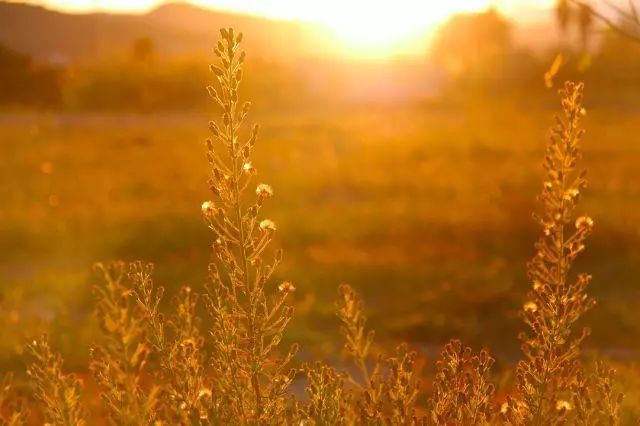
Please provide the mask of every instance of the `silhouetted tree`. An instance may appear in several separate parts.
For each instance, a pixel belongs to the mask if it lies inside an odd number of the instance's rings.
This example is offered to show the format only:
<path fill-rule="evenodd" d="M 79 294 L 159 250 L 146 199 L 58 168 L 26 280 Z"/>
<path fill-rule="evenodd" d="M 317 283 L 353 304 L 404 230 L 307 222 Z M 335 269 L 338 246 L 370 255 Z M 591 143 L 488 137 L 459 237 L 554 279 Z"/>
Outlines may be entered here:
<path fill-rule="evenodd" d="M 592 10 L 590 6 L 586 4 L 580 4 L 578 8 L 579 12 L 578 17 L 578 25 L 582 46 L 581 46 L 584 51 L 588 50 L 588 45 L 592 27 L 593 27 L 593 14 Z"/>
<path fill-rule="evenodd" d="M 597 57 L 592 70 L 593 78 L 601 82 L 606 82 L 608 88 L 613 86 L 624 89 L 635 88 L 640 87 L 640 44 L 629 38 L 622 36 L 617 32 L 610 29 L 605 32 Z M 621 22 L 618 24 L 623 28 L 632 24 Z M 615 74 L 614 80 L 610 77 Z M 627 30 L 633 31 L 632 27 Z"/>
<path fill-rule="evenodd" d="M 501 59 L 504 55 L 512 49 L 512 43 L 509 24 L 494 8 L 485 12 L 454 15 L 438 32 L 432 46 L 432 53 L 437 61 L 445 64 L 451 71 L 458 72 L 479 71 L 487 65 Z"/>
<path fill-rule="evenodd" d="M 556 4 L 556 17 L 559 29 L 563 36 L 567 36 L 566 35 L 568 31 L 572 12 L 571 8 L 569 4 L 569 0 L 558 0 Z"/>
<path fill-rule="evenodd" d="M 29 56 L 0 45 L 0 105 L 49 105 L 58 104 L 62 97 L 62 70 L 51 66 L 38 66 Z"/>

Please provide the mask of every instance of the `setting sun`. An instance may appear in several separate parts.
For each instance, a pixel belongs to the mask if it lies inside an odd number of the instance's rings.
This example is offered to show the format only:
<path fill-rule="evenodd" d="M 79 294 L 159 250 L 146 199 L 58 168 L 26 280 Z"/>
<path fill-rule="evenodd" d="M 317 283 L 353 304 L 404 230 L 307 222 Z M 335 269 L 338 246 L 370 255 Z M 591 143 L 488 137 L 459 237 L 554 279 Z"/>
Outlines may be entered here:
<path fill-rule="evenodd" d="M 341 5 L 334 1 L 330 8 L 325 2 L 324 16 L 319 16 L 315 19 L 328 27 L 347 51 L 369 55 L 384 55 L 412 50 L 417 42 L 428 36 L 433 30 L 435 26 L 454 13 L 466 11 L 477 11 L 487 8 L 491 0 L 458 0 L 446 2 L 419 2 L 405 1 L 369 3 L 365 6 L 359 2 L 353 2 L 346 5 Z"/>

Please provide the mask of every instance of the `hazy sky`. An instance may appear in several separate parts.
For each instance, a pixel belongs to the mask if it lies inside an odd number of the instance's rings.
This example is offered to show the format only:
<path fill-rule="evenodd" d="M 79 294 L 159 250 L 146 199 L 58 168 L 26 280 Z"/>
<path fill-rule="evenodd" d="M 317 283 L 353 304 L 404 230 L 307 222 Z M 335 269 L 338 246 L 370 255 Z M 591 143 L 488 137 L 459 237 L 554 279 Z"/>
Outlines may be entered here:
<path fill-rule="evenodd" d="M 387 10 L 430 11 L 436 15 L 457 10 L 474 10 L 480 8 L 485 8 L 492 4 L 509 13 L 519 10 L 526 11 L 537 8 L 546 8 L 553 4 L 555 0 L 395 0 L 391 1 L 387 0 L 188 0 L 192 3 L 215 8 L 241 11 L 281 18 L 300 18 L 316 20 L 325 20 L 329 14 L 337 15 L 342 11 L 380 9 Z M 144 11 L 167 1 L 159 0 L 26 0 L 30 3 L 43 5 L 47 7 L 72 11 L 115 10 Z"/>
<path fill-rule="evenodd" d="M 348 50 L 366 53 L 396 52 L 400 49 L 410 49 L 411 43 L 421 40 L 441 23 L 454 13 L 480 11 L 494 6 L 511 18 L 521 20 L 536 19 L 537 11 L 548 9 L 556 0 L 189 0 L 192 4 L 223 10 L 228 10 L 284 19 L 300 19 L 317 23 L 327 27 L 341 40 Z M 162 0 L 25 0 L 29 2 L 67 11 L 81 12 L 88 11 L 145 11 L 166 2 Z"/>

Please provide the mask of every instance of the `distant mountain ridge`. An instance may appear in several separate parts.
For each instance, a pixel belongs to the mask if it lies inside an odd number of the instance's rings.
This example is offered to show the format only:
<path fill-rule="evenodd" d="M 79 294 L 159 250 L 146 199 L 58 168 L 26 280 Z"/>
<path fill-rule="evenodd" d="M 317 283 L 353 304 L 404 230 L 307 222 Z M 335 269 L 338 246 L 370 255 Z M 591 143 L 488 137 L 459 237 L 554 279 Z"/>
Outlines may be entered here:
<path fill-rule="evenodd" d="M 129 54 L 135 38 L 150 37 L 160 55 L 209 55 L 218 37 L 218 28 L 232 26 L 246 34 L 244 45 L 253 57 L 268 57 L 274 60 L 308 58 L 322 58 L 335 52 L 326 41 L 332 39 L 318 26 L 296 21 L 275 20 L 257 16 L 207 9 L 187 3 L 166 3 L 144 14 L 110 13 L 95 13 L 69 14 L 34 5 L 0 1 L 0 44 L 20 52 L 27 53 L 39 61 L 69 63 L 108 60 L 115 55 Z M 518 44 L 544 50 L 555 42 L 553 20 L 548 11 L 523 24 L 514 26 L 514 38 Z"/>
<path fill-rule="evenodd" d="M 101 13 L 67 14 L 39 6 L 17 3 L 0 2 L 0 43 L 20 52 L 27 53 L 40 61 L 95 61 L 102 57 L 127 51 L 135 39 L 141 37 L 150 37 L 161 54 L 203 54 L 211 51 L 217 38 L 218 28 L 231 26 L 242 30 L 246 35 L 245 47 L 254 53 L 263 52 L 271 57 L 311 55 L 319 49 L 314 44 L 314 30 L 303 23 L 271 20 L 264 18 L 205 9 L 186 3 L 175 3 L 165 4 L 144 14 L 119 14 Z"/>

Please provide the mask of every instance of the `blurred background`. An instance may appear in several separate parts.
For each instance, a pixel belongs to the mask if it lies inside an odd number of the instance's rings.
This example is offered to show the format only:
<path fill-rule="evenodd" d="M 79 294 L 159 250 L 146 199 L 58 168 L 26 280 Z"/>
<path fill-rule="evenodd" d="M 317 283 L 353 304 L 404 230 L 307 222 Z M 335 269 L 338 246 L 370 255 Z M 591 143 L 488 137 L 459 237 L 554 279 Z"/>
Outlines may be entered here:
<path fill-rule="evenodd" d="M 591 292 L 600 302 L 585 320 L 594 330 L 586 346 L 623 363 L 637 358 L 640 339 L 640 44 L 629 3 L 529 0 L 421 2 L 397 0 L 393 2 L 205 1 L 186 3 L 60 0 L 0 3 L 0 352 L 2 368 L 17 367 L 25 336 L 47 329 L 73 369 L 83 365 L 96 329 L 92 315 L 93 261 L 116 259 L 152 261 L 157 265 L 156 280 L 171 293 L 185 283 L 199 290 L 204 283 L 212 238 L 201 217 L 200 204 L 207 199 L 207 166 L 203 146 L 208 120 L 218 116 L 204 88 L 213 79 L 208 70 L 220 27 L 232 26 L 244 33 L 247 58 L 242 96 L 255 102 L 252 118 L 263 126 L 255 163 L 261 181 L 272 184 L 277 194 L 266 212 L 278 224 L 277 243 L 285 249 L 285 262 L 278 275 L 295 283 L 296 316 L 287 336 L 305 347 L 302 357 L 327 356 L 339 345 L 333 303 L 339 283 L 348 282 L 364 294 L 372 324 L 384 344 L 406 339 L 430 357 L 444 341 L 455 336 L 476 347 L 490 347 L 503 367 L 519 359 L 518 331 L 524 328 L 518 315 L 530 284 L 524 270 L 538 232 L 531 215 L 541 186 L 543 150 L 553 115 L 559 110 L 556 89 L 567 77 L 586 81 L 587 130 L 583 152 L 591 183 L 580 209 L 595 217 L 595 232 L 578 267 L 594 276 Z"/>

